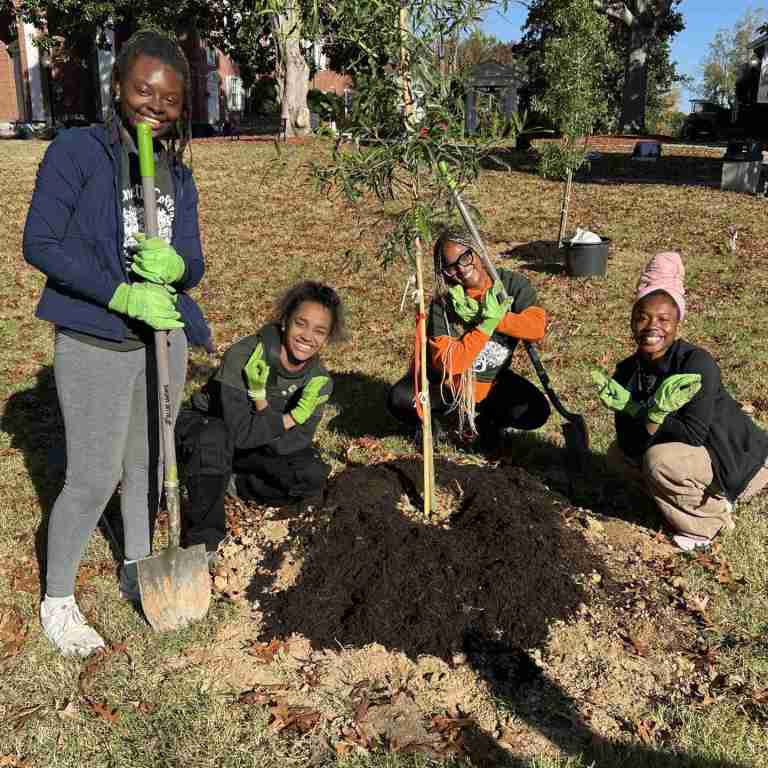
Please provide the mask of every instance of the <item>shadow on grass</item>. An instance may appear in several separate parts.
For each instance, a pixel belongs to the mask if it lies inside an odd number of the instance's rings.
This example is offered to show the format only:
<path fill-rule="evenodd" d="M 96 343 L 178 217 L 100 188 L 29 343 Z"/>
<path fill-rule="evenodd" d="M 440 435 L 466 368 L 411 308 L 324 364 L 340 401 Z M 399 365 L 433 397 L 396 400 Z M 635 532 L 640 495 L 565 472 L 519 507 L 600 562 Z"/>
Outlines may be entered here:
<path fill-rule="evenodd" d="M 301 573 L 291 587 L 274 592 L 271 575 L 258 575 L 249 587 L 251 597 L 260 600 L 266 638 L 302 634 L 316 649 L 363 648 L 372 643 L 407 655 L 416 665 L 424 655 L 439 657 L 451 666 L 469 665 L 483 681 L 490 697 L 567 754 L 581 756 L 585 765 L 638 766 L 726 768 L 737 764 L 632 744 L 606 742 L 593 730 L 577 702 L 547 675 L 528 650 L 545 646 L 552 622 L 572 619 L 597 598 L 584 574 L 599 573 L 603 600 L 622 593 L 623 584 L 613 576 L 599 551 L 569 510 L 569 506 L 519 466 L 479 467 L 436 460 L 441 509 L 448 513 L 449 525 L 434 525 L 419 519 L 421 463 L 410 458 L 370 466 L 350 466 L 331 482 L 323 510 L 313 519 L 295 521 L 291 539 L 271 553 L 277 563 L 290 547 L 302 553 Z M 466 748 L 475 766 L 527 766 L 530 762 L 510 755 L 491 735 L 475 724 L 464 733 Z M 464 693 L 469 700 L 476 689 L 470 681 Z M 634 723 L 618 722 L 632 734 Z M 455 691 L 459 708 L 463 700 L 460 691 Z"/>
<path fill-rule="evenodd" d="M 536 240 L 516 246 L 500 253 L 500 258 L 511 258 L 521 261 L 518 267 L 537 272 L 554 275 L 565 275 L 565 267 L 563 261 L 563 256 L 558 246 L 558 242 L 553 240 Z"/>
<path fill-rule="evenodd" d="M 404 433 L 402 426 L 387 411 L 386 402 L 391 383 L 379 378 L 356 372 L 331 372 L 334 388 L 330 402 L 338 407 L 339 412 L 330 419 L 327 426 L 331 430 L 351 438 L 370 436 L 381 437 Z"/>
<path fill-rule="evenodd" d="M 603 154 L 580 169 L 574 178 L 575 182 L 584 185 L 640 185 L 699 186 L 719 188 L 722 175 L 722 159 L 713 157 L 690 155 L 662 155 L 657 162 L 642 162 L 631 159 L 631 153 L 612 152 Z M 515 150 L 499 150 L 494 153 L 511 170 L 537 175 L 537 155 L 535 151 L 525 153 Z M 488 170 L 500 171 L 499 164 L 484 161 L 482 166 Z"/>
<path fill-rule="evenodd" d="M 44 366 L 36 373 L 36 381 L 33 387 L 15 393 L 7 400 L 0 428 L 11 436 L 11 446 L 23 452 L 26 470 L 33 484 L 40 507 L 41 517 L 35 537 L 35 549 L 40 573 L 41 591 L 45 585 L 48 523 L 54 503 L 64 484 L 67 463 L 65 433 L 56 390 L 53 366 Z M 111 497 L 99 523 L 117 564 L 123 561 L 123 526 L 120 511 L 119 496 L 117 492 Z"/>

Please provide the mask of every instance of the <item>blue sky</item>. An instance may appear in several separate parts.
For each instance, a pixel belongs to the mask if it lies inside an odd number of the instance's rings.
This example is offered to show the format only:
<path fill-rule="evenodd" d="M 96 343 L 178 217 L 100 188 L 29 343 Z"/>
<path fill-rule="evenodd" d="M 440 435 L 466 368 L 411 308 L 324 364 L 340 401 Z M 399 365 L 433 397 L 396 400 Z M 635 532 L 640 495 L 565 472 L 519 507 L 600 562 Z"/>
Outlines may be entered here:
<path fill-rule="evenodd" d="M 731 28 L 747 9 L 765 7 L 768 3 L 752 2 L 745 0 L 683 0 L 679 8 L 685 19 L 686 28 L 674 38 L 672 50 L 674 59 L 678 62 L 679 71 L 691 75 L 696 79 L 700 79 L 700 63 L 706 51 L 708 43 L 720 28 Z M 495 35 L 500 39 L 506 41 L 519 39 L 521 35 L 520 30 L 526 18 L 526 9 L 518 5 L 513 5 L 503 16 L 494 11 L 488 15 L 483 26 L 484 31 Z M 681 110 L 688 111 L 688 100 L 694 95 L 683 92 Z"/>

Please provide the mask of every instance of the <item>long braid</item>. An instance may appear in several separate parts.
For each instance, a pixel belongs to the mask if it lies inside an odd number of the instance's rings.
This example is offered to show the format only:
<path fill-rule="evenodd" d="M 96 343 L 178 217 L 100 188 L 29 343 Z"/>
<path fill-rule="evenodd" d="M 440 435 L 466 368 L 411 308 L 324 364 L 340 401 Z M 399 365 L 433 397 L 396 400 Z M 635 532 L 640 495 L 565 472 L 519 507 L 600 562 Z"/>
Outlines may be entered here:
<path fill-rule="evenodd" d="M 458 411 L 459 430 L 473 435 L 477 434 L 475 419 L 475 376 L 472 366 L 457 376 L 452 376 L 449 372 L 452 367 L 452 354 L 450 348 L 447 352 L 441 380 L 441 397 L 446 384 L 452 398 L 448 412 Z M 434 299 L 441 308 L 449 335 L 454 336 L 447 309 L 447 287 L 443 271 L 443 248 L 447 242 L 453 242 L 469 248 L 475 248 L 476 244 L 469 231 L 463 228 L 455 227 L 444 229 L 435 244 L 433 252 L 433 264 L 435 279 L 435 288 Z"/>
<path fill-rule="evenodd" d="M 142 54 L 159 60 L 171 68 L 181 77 L 184 84 L 184 94 L 182 112 L 176 126 L 176 134 L 169 139 L 169 149 L 176 162 L 181 163 L 185 151 L 191 140 L 191 102 L 192 90 L 190 66 L 184 52 L 177 42 L 164 34 L 152 29 L 136 31 L 121 48 L 112 71 L 111 84 L 112 108 L 104 118 L 107 129 L 111 128 L 113 116 L 119 113 L 119 105 L 117 101 L 117 85 L 124 81 L 136 58 Z"/>

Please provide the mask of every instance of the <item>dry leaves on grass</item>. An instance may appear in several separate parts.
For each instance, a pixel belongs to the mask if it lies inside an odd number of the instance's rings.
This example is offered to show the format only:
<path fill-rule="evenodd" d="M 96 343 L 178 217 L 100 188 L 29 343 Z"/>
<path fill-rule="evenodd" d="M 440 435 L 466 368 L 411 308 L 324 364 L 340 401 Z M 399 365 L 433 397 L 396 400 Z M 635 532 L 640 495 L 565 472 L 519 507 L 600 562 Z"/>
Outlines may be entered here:
<path fill-rule="evenodd" d="M 650 746 L 656 746 L 665 740 L 668 735 L 660 726 L 657 722 L 649 719 L 642 719 L 636 723 L 636 732 L 638 737 L 643 744 Z"/>
<path fill-rule="evenodd" d="M 213 590 L 221 596 L 233 601 L 241 601 L 247 599 L 247 589 L 251 579 L 251 575 L 241 557 L 235 560 L 226 560 L 216 566 L 213 576 Z"/>
<path fill-rule="evenodd" d="M 289 648 L 289 644 L 284 641 L 274 639 L 267 643 L 255 641 L 249 641 L 247 649 L 248 654 L 256 658 L 258 663 L 266 664 L 271 663 L 276 655 L 281 651 L 287 652 Z"/>
<path fill-rule="evenodd" d="M 31 764 L 22 760 L 21 758 L 11 755 L 0 755 L 0 768 L 31 768 Z"/>
<path fill-rule="evenodd" d="M 103 559 L 95 561 L 87 561 L 82 563 L 79 569 L 76 584 L 76 592 L 90 592 L 94 591 L 94 587 L 89 583 L 96 577 L 114 575 L 115 569 L 115 563 L 111 560 Z"/>
<path fill-rule="evenodd" d="M 649 644 L 633 634 L 622 634 L 620 635 L 626 647 L 634 656 L 644 657 L 648 656 L 649 650 Z"/>
<path fill-rule="evenodd" d="M 37 563 L 33 558 L 25 557 L 20 560 L 12 571 L 11 580 L 11 587 L 12 591 L 24 592 L 32 594 L 36 594 L 40 591 L 39 568 Z"/>
<path fill-rule="evenodd" d="M 99 719 L 113 726 L 119 726 L 121 718 L 121 712 L 105 700 L 100 700 L 96 696 L 97 691 L 91 691 L 92 687 L 97 688 L 96 674 L 105 664 L 109 660 L 124 656 L 129 664 L 131 674 L 133 670 L 133 661 L 128 652 L 127 646 L 123 644 L 114 644 L 106 649 L 98 652 L 91 656 L 84 666 L 80 674 L 78 683 L 83 702 L 90 711 Z M 126 732 L 122 725 L 118 730 L 122 733 Z"/>
<path fill-rule="evenodd" d="M 293 706 L 281 702 L 270 708 L 271 720 L 269 727 L 270 733 L 277 734 L 289 731 L 295 731 L 301 734 L 309 733 L 320 722 L 321 716 L 320 712 L 307 707 Z"/>
<path fill-rule="evenodd" d="M 28 630 L 28 625 L 20 611 L 15 607 L 7 605 L 0 605 L 0 659 L 5 659 L 13 657 L 19 654 L 26 638 Z"/>
<path fill-rule="evenodd" d="M 282 694 L 287 693 L 283 686 L 260 686 L 251 691 L 247 691 L 238 697 L 237 702 L 243 705 L 253 705 L 269 707 L 270 712 L 270 719 L 269 728 L 271 733 L 276 734 L 292 731 L 302 734 L 310 732 L 321 721 L 321 713 L 308 707 L 291 705 L 277 696 L 278 691 Z"/>

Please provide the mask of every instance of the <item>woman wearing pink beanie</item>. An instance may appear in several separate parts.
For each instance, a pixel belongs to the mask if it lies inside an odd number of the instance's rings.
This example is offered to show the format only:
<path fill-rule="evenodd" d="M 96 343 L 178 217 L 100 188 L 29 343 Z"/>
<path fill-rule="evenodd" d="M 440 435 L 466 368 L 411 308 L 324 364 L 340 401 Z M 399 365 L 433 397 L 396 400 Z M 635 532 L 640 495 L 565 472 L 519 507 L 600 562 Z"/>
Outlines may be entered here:
<path fill-rule="evenodd" d="M 658 253 L 646 267 L 640 279 L 629 323 L 638 351 L 618 364 L 612 378 L 597 368 L 592 373 L 601 402 L 614 412 L 617 441 L 608 452 L 608 459 L 652 497 L 673 531 L 673 540 L 684 551 L 707 546 L 722 528 L 733 528 L 733 501 L 747 500 L 768 485 L 768 433 L 760 430 L 722 386 L 719 367 L 707 350 L 677 338 L 678 327 L 685 314 L 684 268 L 678 252 Z"/>

